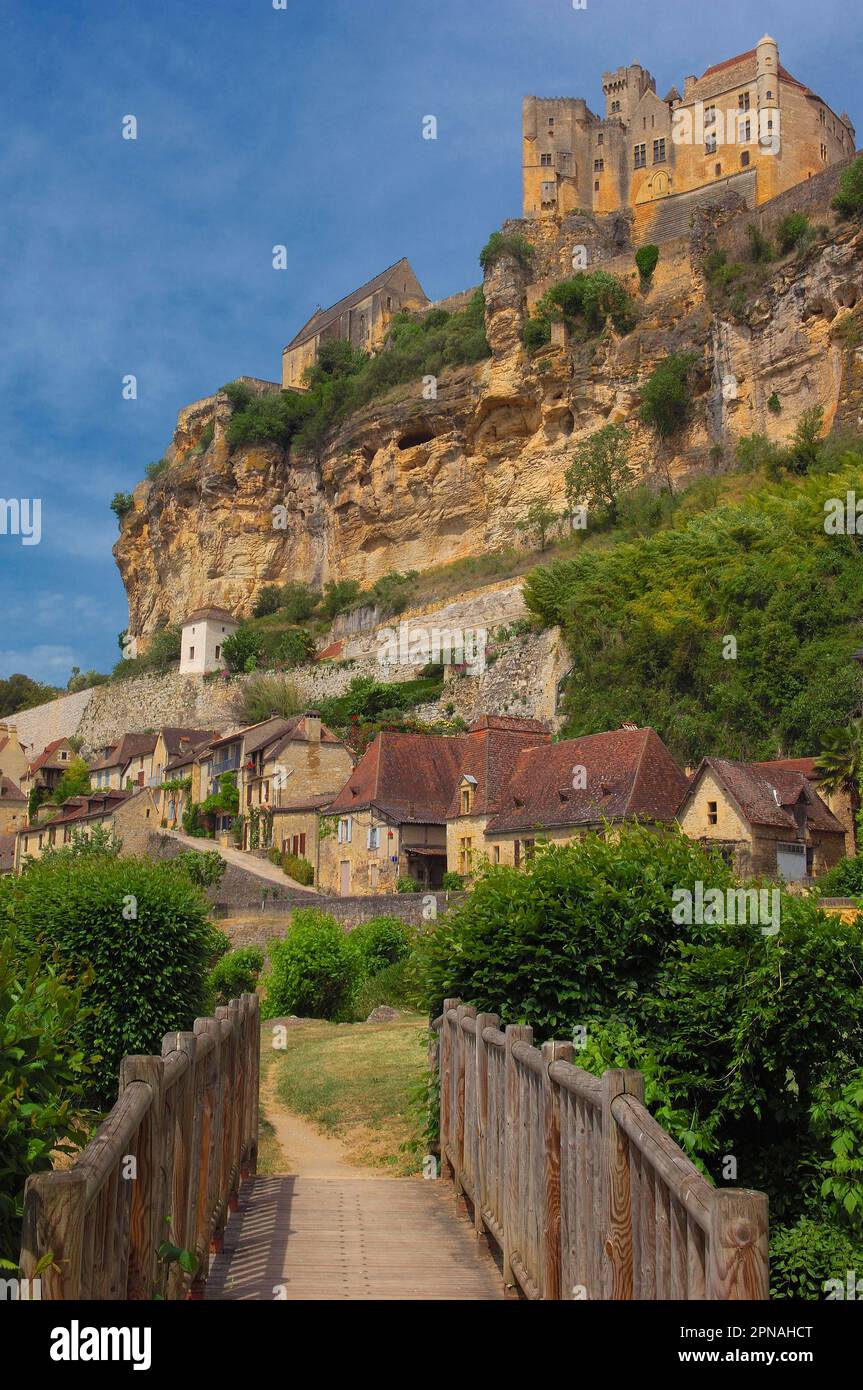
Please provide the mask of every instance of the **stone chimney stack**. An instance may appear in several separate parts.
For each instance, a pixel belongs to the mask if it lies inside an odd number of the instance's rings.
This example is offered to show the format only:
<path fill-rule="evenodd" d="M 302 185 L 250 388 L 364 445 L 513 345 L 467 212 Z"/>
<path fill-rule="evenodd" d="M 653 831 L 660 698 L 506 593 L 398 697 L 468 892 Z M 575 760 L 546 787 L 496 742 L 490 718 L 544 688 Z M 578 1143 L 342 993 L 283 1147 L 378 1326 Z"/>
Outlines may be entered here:
<path fill-rule="evenodd" d="M 321 719 L 320 714 L 316 711 L 306 711 L 304 718 L 307 742 L 320 744 L 321 739 Z"/>

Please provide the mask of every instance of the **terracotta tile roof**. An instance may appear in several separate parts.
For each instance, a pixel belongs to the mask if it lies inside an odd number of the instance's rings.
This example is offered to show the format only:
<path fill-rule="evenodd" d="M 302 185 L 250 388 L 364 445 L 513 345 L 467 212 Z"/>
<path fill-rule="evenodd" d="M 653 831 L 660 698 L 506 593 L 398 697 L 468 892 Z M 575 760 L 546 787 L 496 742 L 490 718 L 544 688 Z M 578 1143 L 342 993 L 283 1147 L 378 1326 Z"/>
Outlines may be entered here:
<path fill-rule="evenodd" d="M 216 606 L 209 606 L 196 609 L 184 619 L 182 626 L 185 626 L 195 621 L 202 621 L 209 619 L 220 621 L 227 621 L 239 626 L 239 620 L 226 609 Z"/>
<path fill-rule="evenodd" d="M 711 758 L 705 758 L 691 782 L 689 795 L 692 795 L 704 769 L 710 768 L 719 782 L 735 802 L 749 823 L 796 831 L 798 826 L 792 809 L 802 802 L 806 805 L 808 823 L 814 828 L 844 835 L 845 831 L 818 794 L 807 777 L 800 772 L 777 767 Z"/>
<path fill-rule="evenodd" d="M 12 872 L 14 865 L 16 834 L 8 834 L 0 835 L 0 874 Z"/>
<path fill-rule="evenodd" d="M 47 821 L 25 827 L 18 831 L 18 835 L 37 833 L 55 827 L 92 819 L 99 819 L 111 814 L 120 804 L 137 793 L 130 791 L 113 789 L 67 799 L 60 808 L 58 815 Z"/>
<path fill-rule="evenodd" d="M 752 49 L 709 67 L 705 71 L 699 80 L 702 81 L 721 72 L 737 65 L 750 64 L 754 66 L 757 56 L 756 50 Z M 777 68 L 780 78 L 800 88 L 805 92 L 811 92 L 808 88 L 796 78 L 780 63 Z"/>
<path fill-rule="evenodd" d="M 5 803 L 14 802 L 27 803 L 28 799 L 17 784 L 12 779 L 7 776 L 0 774 L 0 797 Z"/>
<path fill-rule="evenodd" d="M 490 820 L 486 833 L 509 831 L 575 827 L 628 819 L 672 821 L 688 787 L 687 779 L 653 729 L 627 729 L 590 735 L 523 750 L 518 757 L 511 778 L 502 797 L 500 811 Z M 584 768 L 584 788 L 574 787 L 575 768 Z"/>
<path fill-rule="evenodd" d="M 471 814 L 486 815 L 499 810 L 502 796 L 511 776 L 518 755 L 523 749 L 549 744 L 550 738 L 547 726 L 539 721 L 486 716 L 472 724 L 468 734 L 460 737 L 464 752 L 460 761 L 460 771 L 448 808 L 448 818 L 459 817 L 461 781 L 466 776 L 472 777 L 475 783 Z"/>
<path fill-rule="evenodd" d="M 68 744 L 68 740 L 64 737 L 52 741 L 46 746 L 37 758 L 30 763 L 29 770 L 31 774 L 45 767 L 65 766 L 66 762 L 60 759 L 54 760 L 54 755 L 61 746 Z"/>
<path fill-rule="evenodd" d="M 328 793 L 315 796 L 311 796 L 292 804 L 271 807 L 273 815 L 297 813 L 322 810 L 328 808 L 333 799 L 333 793 Z"/>
<path fill-rule="evenodd" d="M 373 806 L 396 821 L 411 823 L 445 823 L 454 788 L 461 773 L 465 735 L 451 737 L 384 730 L 378 734 L 329 808 L 330 814 L 342 814 Z"/>
<path fill-rule="evenodd" d="M 751 764 L 756 768 L 762 769 L 768 772 L 773 769 L 798 772 L 811 781 L 818 782 L 820 777 L 816 770 L 816 757 L 803 757 L 801 758 L 772 760 Z"/>
<path fill-rule="evenodd" d="M 215 737 L 217 731 L 192 728 L 183 728 L 167 727 L 160 730 L 160 734 L 164 743 L 169 758 L 175 758 L 183 754 L 187 754 L 195 748 L 199 749 Z"/>
<path fill-rule="evenodd" d="M 334 659 L 340 655 L 344 646 L 344 641 L 339 639 L 328 646 L 320 652 L 315 655 L 314 660 L 318 661 Z"/>
<path fill-rule="evenodd" d="M 411 269 L 406 256 L 401 259 L 328 308 L 317 310 L 287 345 L 285 351 L 300 345 L 335 321 L 345 312 L 384 286 L 395 271 L 404 266 Z"/>

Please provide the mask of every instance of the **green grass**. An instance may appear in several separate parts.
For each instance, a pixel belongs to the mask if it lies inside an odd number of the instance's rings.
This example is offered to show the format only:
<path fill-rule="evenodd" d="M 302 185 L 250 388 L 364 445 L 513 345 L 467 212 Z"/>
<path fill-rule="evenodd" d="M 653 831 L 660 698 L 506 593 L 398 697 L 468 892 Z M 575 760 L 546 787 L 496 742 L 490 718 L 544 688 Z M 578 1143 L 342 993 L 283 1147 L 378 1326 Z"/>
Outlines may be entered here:
<path fill-rule="evenodd" d="M 275 1096 L 283 1105 L 340 1139 L 351 1162 L 383 1169 L 400 1176 L 419 1172 L 422 1163 L 421 1138 L 423 1123 L 414 1095 L 426 1077 L 427 1024 L 422 1015 L 404 1015 L 400 1021 L 387 1024 L 334 1024 L 316 1021 L 287 1029 L 287 1051 L 275 1055 L 272 1063 Z"/>

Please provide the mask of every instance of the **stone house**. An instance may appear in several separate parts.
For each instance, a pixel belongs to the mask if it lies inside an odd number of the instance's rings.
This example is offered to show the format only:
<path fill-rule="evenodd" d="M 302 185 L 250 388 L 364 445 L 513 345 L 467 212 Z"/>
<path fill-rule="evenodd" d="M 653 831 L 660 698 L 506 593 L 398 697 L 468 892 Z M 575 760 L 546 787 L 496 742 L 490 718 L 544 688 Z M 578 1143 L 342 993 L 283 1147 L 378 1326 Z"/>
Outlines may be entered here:
<path fill-rule="evenodd" d="M 855 801 L 849 789 L 841 787 L 828 793 L 821 787 L 821 780 L 814 757 L 799 758 L 783 759 L 754 764 L 768 772 L 774 769 L 800 773 L 809 781 L 828 808 L 843 827 L 845 834 L 844 854 L 848 856 L 856 854 L 856 820 Z"/>
<path fill-rule="evenodd" d="M 694 774 L 677 816 L 684 833 L 708 846 L 716 847 L 741 877 L 781 877 L 788 881 L 804 881 L 820 874 L 844 856 L 846 831 L 805 776 L 799 771 L 768 764 L 752 764 L 705 757 Z"/>
<path fill-rule="evenodd" d="M 133 790 L 104 790 L 84 796 L 69 798 L 50 821 L 22 828 L 16 835 L 15 868 L 19 873 L 26 858 L 39 859 L 48 848 L 60 848 L 69 843 L 77 830 L 89 836 L 94 826 L 101 825 L 114 832 L 123 841 L 123 854 L 130 855 L 145 853 L 149 836 L 158 825 L 158 806 L 150 788 L 137 788 Z"/>
<path fill-rule="evenodd" d="M 324 724 L 315 710 L 287 719 L 273 718 L 243 732 L 240 802 L 244 818 L 244 847 L 250 847 L 250 814 L 263 809 L 273 815 L 272 845 L 283 851 L 296 845 L 293 851 L 307 857 L 306 848 L 311 849 L 307 826 L 299 827 L 293 822 L 296 814 L 306 819 L 310 804 L 326 805 L 340 790 L 353 771 L 354 760 L 346 745 Z"/>
<path fill-rule="evenodd" d="M 126 790 L 130 786 L 148 786 L 153 784 L 154 764 L 157 737 L 156 733 L 126 733 L 106 755 L 90 764 L 89 768 L 91 787 L 96 790 Z"/>
<path fill-rule="evenodd" d="M 366 352 L 373 352 L 383 345 L 392 317 L 401 311 L 421 309 L 430 303 L 406 257 L 402 259 L 327 309 L 318 309 L 282 351 L 282 385 L 284 389 L 305 389 L 307 371 L 315 365 L 321 345 L 329 341 L 343 340 Z"/>
<path fill-rule="evenodd" d="M 28 799 L 17 784 L 9 777 L 5 775 L 0 775 L 0 835 L 4 835 L 18 831 L 27 821 Z"/>
<path fill-rule="evenodd" d="M 0 723 L 0 775 L 10 778 L 16 785 L 20 786 L 26 775 L 29 764 L 29 760 L 25 750 L 18 737 L 16 725 Z"/>
<path fill-rule="evenodd" d="M 182 628 L 179 674 L 203 674 L 225 668 L 223 646 L 225 639 L 235 633 L 239 625 L 238 621 L 228 610 L 210 605 L 196 610 L 185 619 Z"/>
<path fill-rule="evenodd" d="M 686 76 L 682 95 L 675 86 L 660 100 L 653 76 L 638 63 L 603 73 L 604 116 L 593 113 L 583 98 L 525 99 L 523 107 L 523 181 L 524 217 L 563 215 L 585 209 L 598 214 L 632 210 L 639 240 L 663 238 L 665 230 L 686 232 L 689 210 L 717 188 L 733 188 L 754 208 L 833 164 L 853 158 L 856 134 L 847 114 L 837 115 L 824 100 L 783 67 L 776 41 L 767 34 L 751 50 L 708 67 L 700 77 Z"/>
<path fill-rule="evenodd" d="M 658 828 L 672 824 L 689 783 L 658 735 L 650 728 L 627 728 L 595 734 L 521 750 L 498 800 L 498 807 L 485 826 L 482 845 L 491 863 L 518 867 L 531 857 L 538 839 L 554 843 L 566 843 L 591 830 L 637 822 Z"/>
<path fill-rule="evenodd" d="M 153 756 L 153 782 L 159 807 L 160 822 L 174 829 L 181 823 L 183 814 L 190 803 L 202 799 L 200 792 L 200 771 L 202 754 L 206 754 L 211 742 L 216 736 L 214 731 L 172 728 L 160 730 Z"/>
<path fill-rule="evenodd" d="M 78 756 L 70 740 L 64 737 L 51 741 L 38 756 L 29 763 L 21 785 L 21 789 L 28 798 L 31 790 L 35 787 L 52 792 L 72 761 Z"/>
<path fill-rule="evenodd" d="M 502 796 L 511 777 L 518 756 L 524 749 L 549 746 L 550 736 L 547 725 L 538 720 L 499 716 L 484 716 L 472 725 L 468 734 L 460 737 L 461 748 L 460 773 L 449 804 L 447 815 L 447 868 L 464 876 L 472 873 L 475 861 L 485 853 L 484 837 L 487 825 L 500 808 Z"/>

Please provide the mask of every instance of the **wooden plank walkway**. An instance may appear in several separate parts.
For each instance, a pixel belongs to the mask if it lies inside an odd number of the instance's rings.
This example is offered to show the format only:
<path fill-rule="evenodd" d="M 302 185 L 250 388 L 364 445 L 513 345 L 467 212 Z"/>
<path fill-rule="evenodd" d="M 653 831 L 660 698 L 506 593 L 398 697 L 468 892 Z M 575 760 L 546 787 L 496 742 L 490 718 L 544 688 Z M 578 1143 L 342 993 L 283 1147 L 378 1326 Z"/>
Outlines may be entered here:
<path fill-rule="evenodd" d="M 223 1253 L 213 1258 L 206 1293 L 207 1300 L 503 1300 L 501 1276 L 483 1241 L 477 1240 L 471 1224 L 455 1212 L 451 1186 L 419 1179 L 378 1178 L 336 1179 L 262 1175 L 241 1185 L 239 1208 L 226 1226 Z"/>

